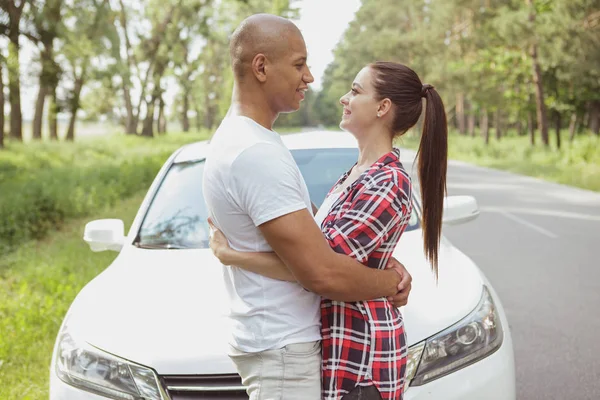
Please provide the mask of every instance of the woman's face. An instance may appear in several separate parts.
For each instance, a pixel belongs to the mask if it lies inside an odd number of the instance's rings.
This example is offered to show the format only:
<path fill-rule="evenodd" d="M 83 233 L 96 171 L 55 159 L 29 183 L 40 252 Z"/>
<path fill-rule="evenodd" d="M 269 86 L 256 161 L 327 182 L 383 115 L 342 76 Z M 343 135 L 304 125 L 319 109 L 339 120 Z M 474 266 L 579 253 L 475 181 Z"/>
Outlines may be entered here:
<path fill-rule="evenodd" d="M 373 71 L 368 67 L 364 67 L 357 75 L 351 87 L 351 90 L 339 100 L 343 107 L 343 113 L 340 128 L 354 134 L 359 134 L 367 131 L 378 119 L 377 114 L 380 103 L 375 97 L 375 91 L 372 85 Z"/>

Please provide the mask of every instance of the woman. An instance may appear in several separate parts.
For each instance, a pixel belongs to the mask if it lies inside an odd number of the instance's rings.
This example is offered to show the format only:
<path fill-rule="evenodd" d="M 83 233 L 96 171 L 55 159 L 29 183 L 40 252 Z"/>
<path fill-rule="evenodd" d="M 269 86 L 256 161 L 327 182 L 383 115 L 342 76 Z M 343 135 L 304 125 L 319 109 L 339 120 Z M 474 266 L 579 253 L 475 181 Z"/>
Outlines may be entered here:
<path fill-rule="evenodd" d="M 421 190 L 424 250 L 437 277 L 437 260 L 442 221 L 443 200 L 446 189 L 447 147 L 447 127 L 444 107 L 441 98 L 431 85 L 423 85 L 415 72 L 401 63 L 377 62 L 364 67 L 357 75 L 351 89 L 339 102 L 344 106 L 340 127 L 357 137 L 359 152 L 358 161 L 332 188 L 315 217 L 331 247 L 336 251 L 354 257 L 368 267 L 384 269 L 410 219 L 412 187 L 410 179 L 399 160 L 399 150 L 393 147 L 393 139 L 402 135 L 416 124 L 422 112 L 422 98 L 425 98 L 426 108 L 423 130 L 418 153 L 418 170 Z M 323 399 L 401 399 L 404 390 L 407 350 L 402 314 L 385 297 L 372 300 L 348 303 L 323 299 L 321 307 L 323 361 L 322 368 Z M 211 248 L 225 265 L 235 265 L 275 279 L 296 280 L 280 260 L 273 265 L 273 253 L 249 253 L 237 252 L 228 247 L 226 238 L 217 230 L 211 241 Z"/>

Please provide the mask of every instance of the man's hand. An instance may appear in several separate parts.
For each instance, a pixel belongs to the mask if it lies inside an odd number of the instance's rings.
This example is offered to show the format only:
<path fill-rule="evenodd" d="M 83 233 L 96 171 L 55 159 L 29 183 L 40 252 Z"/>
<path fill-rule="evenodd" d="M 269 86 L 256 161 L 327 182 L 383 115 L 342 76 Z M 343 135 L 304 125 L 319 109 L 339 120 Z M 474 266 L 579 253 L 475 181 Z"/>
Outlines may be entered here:
<path fill-rule="evenodd" d="M 227 240 L 225 236 L 219 229 L 214 226 L 213 222 L 209 217 L 208 222 L 210 230 L 209 241 L 209 245 L 214 255 L 220 260 L 223 265 L 229 265 L 228 253 L 231 249 Z"/>
<path fill-rule="evenodd" d="M 398 286 L 398 293 L 393 296 L 387 298 L 395 307 L 399 307 L 403 306 L 407 304 L 409 295 L 411 288 L 412 277 L 405 268 L 404 265 L 397 260 L 393 256 L 388 262 L 385 269 L 393 269 L 401 276 L 401 281 Z"/>

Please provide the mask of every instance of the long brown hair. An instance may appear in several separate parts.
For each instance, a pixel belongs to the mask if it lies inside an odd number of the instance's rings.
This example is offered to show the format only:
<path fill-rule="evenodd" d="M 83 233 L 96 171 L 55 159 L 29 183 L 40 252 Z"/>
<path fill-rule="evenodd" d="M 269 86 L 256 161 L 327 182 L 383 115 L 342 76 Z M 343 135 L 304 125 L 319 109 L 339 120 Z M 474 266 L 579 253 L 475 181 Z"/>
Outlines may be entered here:
<path fill-rule="evenodd" d="M 425 255 L 430 262 L 436 277 L 438 276 L 438 256 L 442 225 L 444 197 L 446 193 L 447 155 L 447 123 L 445 109 L 441 98 L 433 86 L 427 84 L 423 85 L 417 74 L 407 66 L 398 63 L 388 62 L 376 62 L 368 66 L 375 72 L 373 84 L 379 100 L 388 99 L 394 104 L 393 110 L 394 114 L 391 129 L 396 136 L 401 136 L 416 124 L 423 110 L 422 98 L 425 98 L 425 114 L 422 134 L 417 154 L 418 160 L 418 172 L 421 190 L 422 210 L 422 219 Z"/>

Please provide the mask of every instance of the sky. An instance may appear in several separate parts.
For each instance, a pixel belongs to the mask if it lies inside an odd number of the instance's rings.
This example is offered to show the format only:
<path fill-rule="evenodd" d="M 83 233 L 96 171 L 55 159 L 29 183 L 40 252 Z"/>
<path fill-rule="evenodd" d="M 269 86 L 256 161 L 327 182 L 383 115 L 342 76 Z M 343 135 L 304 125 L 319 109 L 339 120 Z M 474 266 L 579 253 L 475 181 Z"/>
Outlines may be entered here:
<path fill-rule="evenodd" d="M 333 59 L 333 51 L 346 29 L 349 23 L 360 6 L 360 0 L 298 0 L 296 4 L 300 10 L 300 18 L 296 23 L 302 32 L 307 46 L 308 54 L 308 64 L 315 79 L 311 87 L 315 90 L 320 90 L 324 72 L 327 66 Z M 22 111 L 24 119 L 29 120 L 33 119 L 35 100 L 37 93 L 37 78 L 28 66 L 31 62 L 35 49 L 27 40 L 22 39 L 22 50 L 20 55 L 22 80 L 21 93 Z M 176 93 L 171 91 L 165 100 L 168 107 Z M 5 47 L 6 41 L 1 41 L 0 46 Z"/>
<path fill-rule="evenodd" d="M 301 11 L 300 20 L 296 22 L 303 34 L 307 46 L 308 54 L 308 64 L 316 81 L 311 85 L 313 89 L 317 90 L 321 88 L 323 74 L 327 66 L 333 59 L 333 50 L 345 31 L 350 21 L 352 21 L 355 13 L 360 8 L 360 0 L 302 0 L 298 2 Z"/>

